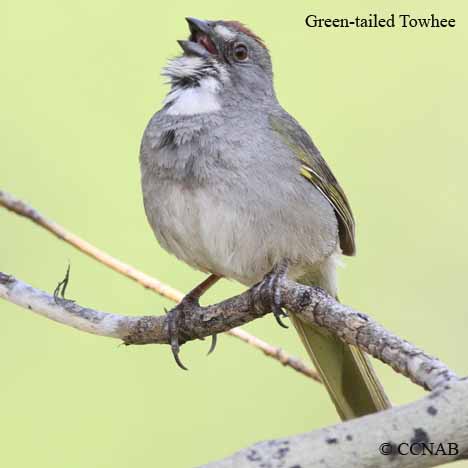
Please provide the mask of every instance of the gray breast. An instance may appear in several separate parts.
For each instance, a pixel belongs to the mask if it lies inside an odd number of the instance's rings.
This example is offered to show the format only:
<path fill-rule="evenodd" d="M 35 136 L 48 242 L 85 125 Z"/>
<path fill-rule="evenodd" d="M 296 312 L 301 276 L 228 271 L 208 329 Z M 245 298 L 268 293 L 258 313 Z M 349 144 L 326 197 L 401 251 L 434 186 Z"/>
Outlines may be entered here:
<path fill-rule="evenodd" d="M 319 192 L 299 174 L 299 163 L 288 153 L 289 149 L 276 140 L 274 134 L 258 130 L 255 119 L 247 123 L 238 122 L 234 129 L 231 123 L 207 116 L 193 116 L 183 119 L 168 119 L 156 114 L 145 132 L 141 150 L 141 171 L 145 209 L 150 223 L 158 240 L 165 249 L 195 268 L 237 280 L 245 284 L 252 284 L 259 280 L 280 260 L 287 258 L 292 261 L 298 275 L 313 268 L 335 251 L 337 243 L 337 222 L 332 208 Z"/>

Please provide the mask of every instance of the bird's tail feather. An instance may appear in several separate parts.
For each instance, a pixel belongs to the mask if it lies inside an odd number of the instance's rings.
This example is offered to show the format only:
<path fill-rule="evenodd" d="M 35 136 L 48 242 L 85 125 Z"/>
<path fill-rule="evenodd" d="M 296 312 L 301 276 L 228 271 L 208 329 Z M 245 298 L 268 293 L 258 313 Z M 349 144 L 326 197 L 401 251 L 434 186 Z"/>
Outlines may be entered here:
<path fill-rule="evenodd" d="M 340 339 L 319 327 L 305 324 L 291 314 L 291 319 L 308 353 L 319 373 L 341 418 L 347 420 L 389 408 L 391 405 L 373 369 L 367 356 L 356 347 L 343 343 Z"/>

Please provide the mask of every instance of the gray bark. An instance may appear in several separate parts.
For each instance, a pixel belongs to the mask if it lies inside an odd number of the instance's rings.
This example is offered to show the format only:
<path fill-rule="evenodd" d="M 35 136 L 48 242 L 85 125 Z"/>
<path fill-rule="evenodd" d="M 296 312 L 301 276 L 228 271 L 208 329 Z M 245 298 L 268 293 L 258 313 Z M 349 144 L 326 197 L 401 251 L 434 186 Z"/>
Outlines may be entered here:
<path fill-rule="evenodd" d="M 318 325 L 337 335 L 345 342 L 357 346 L 412 380 L 416 384 L 430 390 L 458 378 L 445 364 L 390 332 L 366 315 L 340 303 L 320 288 L 305 286 L 283 278 L 280 282 L 281 292 L 281 305 L 304 322 Z M 127 316 L 103 312 L 81 306 L 73 301 L 56 298 L 4 273 L 0 273 L 0 296 L 25 308 L 67 325 L 92 333 L 121 339 L 126 345 L 145 344 L 169 344 L 168 322 L 166 316 Z M 203 307 L 192 303 L 184 309 L 184 317 L 180 324 L 179 337 L 181 343 L 218 334 L 263 316 L 270 312 L 272 295 L 268 282 L 262 282 L 239 295 L 217 304 Z"/>
<path fill-rule="evenodd" d="M 440 465 L 462 459 L 468 450 L 468 380 L 460 380 L 433 391 L 427 396 L 413 403 L 301 435 L 258 443 L 242 450 L 223 460 L 207 464 L 202 468 L 312 468 L 319 467 L 342 468 L 374 468 L 381 467 L 404 468 L 422 468 Z M 386 450 L 387 456 L 380 452 Z"/>

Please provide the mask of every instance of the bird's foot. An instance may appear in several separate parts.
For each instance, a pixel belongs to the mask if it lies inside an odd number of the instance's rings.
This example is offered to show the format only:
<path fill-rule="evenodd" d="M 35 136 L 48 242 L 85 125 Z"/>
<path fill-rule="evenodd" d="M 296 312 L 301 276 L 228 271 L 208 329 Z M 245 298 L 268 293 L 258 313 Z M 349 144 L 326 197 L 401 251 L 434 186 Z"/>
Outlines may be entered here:
<path fill-rule="evenodd" d="M 183 337 L 181 331 L 181 324 L 183 323 L 186 313 L 187 308 L 191 308 L 198 305 L 198 300 L 186 295 L 181 302 L 174 307 L 174 308 L 167 312 L 168 328 L 169 342 L 173 356 L 177 364 L 181 369 L 188 370 L 188 368 L 181 362 L 179 355 L 181 343 L 180 342 Z"/>
<path fill-rule="evenodd" d="M 271 298 L 271 308 L 277 322 L 282 328 L 289 328 L 281 319 L 288 316 L 281 306 L 281 281 L 287 276 L 288 268 L 288 261 L 284 260 L 276 265 L 272 271 L 266 275 L 262 283 L 267 289 L 269 293 L 269 297 Z"/>
<path fill-rule="evenodd" d="M 179 355 L 180 351 L 181 341 L 185 342 L 186 340 L 181 330 L 181 326 L 185 319 L 186 314 L 190 311 L 192 311 L 194 307 L 199 307 L 199 299 L 197 295 L 192 292 L 186 295 L 179 304 L 177 304 L 174 308 L 167 312 L 168 328 L 169 340 L 173 356 L 177 364 L 181 369 L 188 370 L 188 369 L 182 362 Z M 215 350 L 217 342 L 217 335 L 212 335 L 212 340 L 208 354 L 210 354 Z"/>

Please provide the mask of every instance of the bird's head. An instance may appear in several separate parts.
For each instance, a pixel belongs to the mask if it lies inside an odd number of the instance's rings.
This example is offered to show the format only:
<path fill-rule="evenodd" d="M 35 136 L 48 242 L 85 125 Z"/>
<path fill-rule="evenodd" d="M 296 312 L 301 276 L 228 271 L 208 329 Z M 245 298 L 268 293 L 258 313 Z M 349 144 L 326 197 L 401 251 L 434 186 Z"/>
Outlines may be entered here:
<path fill-rule="evenodd" d="M 188 39 L 178 41 L 184 54 L 169 61 L 168 65 L 163 69 L 163 75 L 169 78 L 174 87 L 197 87 L 205 80 L 211 80 L 211 86 L 219 90 L 224 89 L 228 94 L 233 93 L 235 99 L 242 97 L 269 96 L 273 95 L 272 70 L 270 55 L 266 46 L 262 40 L 244 25 L 237 21 L 215 21 L 201 20 L 188 17 L 187 20 L 190 32 Z"/>

